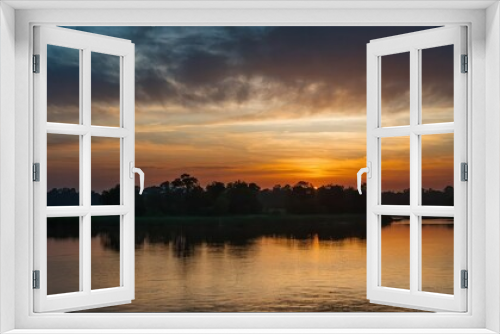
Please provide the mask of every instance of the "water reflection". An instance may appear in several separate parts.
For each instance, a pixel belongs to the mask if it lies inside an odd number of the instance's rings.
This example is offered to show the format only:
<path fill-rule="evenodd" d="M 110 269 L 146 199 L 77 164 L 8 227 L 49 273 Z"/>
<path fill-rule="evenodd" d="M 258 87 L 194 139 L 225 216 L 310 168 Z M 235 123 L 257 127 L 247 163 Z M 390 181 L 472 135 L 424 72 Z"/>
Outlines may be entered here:
<path fill-rule="evenodd" d="M 366 300 L 366 234 L 364 217 L 359 216 L 319 217 L 282 217 L 273 221 L 267 217 L 221 218 L 138 219 L 136 223 L 136 298 L 131 304 L 93 310 L 99 312 L 335 312 L 406 311 L 402 309 L 372 304 Z M 99 244 L 101 254 L 119 253 L 119 233 L 100 224 L 103 229 L 93 232 L 93 247 Z M 453 237 L 453 230 L 449 221 L 442 221 L 443 226 L 438 224 L 426 226 L 426 240 L 436 235 L 441 242 L 441 252 L 443 241 Z M 437 257 L 427 266 L 426 281 L 430 282 L 435 277 L 443 277 L 443 268 L 449 268 L 449 257 Z M 383 232 L 389 241 L 396 227 L 409 229 L 406 221 L 400 221 L 395 224 L 384 222 Z M 53 247 L 59 240 L 61 246 L 72 237 L 71 233 L 64 234 L 58 229 L 54 235 L 49 234 Z M 441 280 L 440 287 L 450 283 L 445 280 Z M 437 234 L 432 234 L 432 229 L 442 231 Z M 434 240 L 429 247 L 439 244 Z"/>
<path fill-rule="evenodd" d="M 265 217 L 215 218 L 166 218 L 150 219 L 136 224 L 136 248 L 140 249 L 146 244 L 163 244 L 168 245 L 172 244 L 176 254 L 180 256 L 190 256 L 194 254 L 194 249 L 203 244 L 216 248 L 226 245 L 241 246 L 242 252 L 254 245 L 258 239 L 264 236 L 298 241 L 309 248 L 311 238 L 316 237 L 318 241 L 331 240 L 341 240 L 349 238 L 366 239 L 365 221 L 356 217 L 338 217 L 333 225 L 331 217 L 291 217 L 271 218 Z"/>

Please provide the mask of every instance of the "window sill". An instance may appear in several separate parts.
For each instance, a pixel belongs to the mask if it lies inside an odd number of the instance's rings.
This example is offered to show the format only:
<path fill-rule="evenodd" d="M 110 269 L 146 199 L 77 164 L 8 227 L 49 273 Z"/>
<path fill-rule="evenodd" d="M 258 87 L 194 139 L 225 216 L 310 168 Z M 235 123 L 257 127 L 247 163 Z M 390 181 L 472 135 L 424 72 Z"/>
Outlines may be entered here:
<path fill-rule="evenodd" d="M 135 329 L 131 330 L 101 330 L 103 329 L 93 330 L 89 329 L 85 330 L 77 329 L 68 330 L 54 329 L 56 330 L 44 329 L 29 330 L 26 329 L 22 330 L 12 330 L 5 333 L 6 334 L 84 334 L 139 334 L 240 334 L 238 333 L 247 334 L 313 334 L 369 334 L 373 333 L 396 334 L 471 334 L 479 334 L 496 333 L 486 329 L 422 329 L 418 330 L 412 329 L 168 329 L 146 330 L 139 330 Z"/>

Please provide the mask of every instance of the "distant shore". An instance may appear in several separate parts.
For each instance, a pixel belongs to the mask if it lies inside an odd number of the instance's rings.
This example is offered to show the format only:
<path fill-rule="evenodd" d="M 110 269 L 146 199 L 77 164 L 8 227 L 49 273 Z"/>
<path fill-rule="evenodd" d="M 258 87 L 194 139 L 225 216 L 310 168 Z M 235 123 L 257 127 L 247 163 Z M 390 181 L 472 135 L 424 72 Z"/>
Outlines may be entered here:
<path fill-rule="evenodd" d="M 190 223 L 194 224 L 199 223 L 205 224 L 210 223 L 232 223 L 239 222 L 243 223 L 260 222 L 297 222 L 314 220 L 318 222 L 323 221 L 330 221 L 334 218 L 342 222 L 360 222 L 364 223 L 365 213 L 362 214 L 314 214 L 308 215 L 286 214 L 264 214 L 242 215 L 209 216 L 148 216 L 136 217 L 136 223 Z"/>

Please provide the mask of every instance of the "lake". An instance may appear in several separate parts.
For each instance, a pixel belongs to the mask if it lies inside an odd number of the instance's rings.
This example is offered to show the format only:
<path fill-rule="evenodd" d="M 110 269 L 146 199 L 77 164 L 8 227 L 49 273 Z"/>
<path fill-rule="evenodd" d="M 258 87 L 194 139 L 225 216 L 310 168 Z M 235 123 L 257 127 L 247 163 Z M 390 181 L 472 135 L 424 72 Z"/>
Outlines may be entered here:
<path fill-rule="evenodd" d="M 410 310 L 373 304 L 366 300 L 366 236 L 364 215 L 336 216 L 185 218 L 138 218 L 136 224 L 136 299 L 130 304 L 98 309 L 91 312 L 393 312 Z M 425 291 L 453 293 L 453 219 L 425 219 L 422 228 L 422 286 Z M 78 291 L 78 229 L 61 228 L 63 222 L 50 221 L 48 231 L 48 293 Z M 92 289 L 119 286 L 119 240 L 116 222 L 103 219 L 92 223 Z M 382 234 L 382 285 L 387 286 L 409 288 L 409 221 L 403 218 L 383 225 Z"/>

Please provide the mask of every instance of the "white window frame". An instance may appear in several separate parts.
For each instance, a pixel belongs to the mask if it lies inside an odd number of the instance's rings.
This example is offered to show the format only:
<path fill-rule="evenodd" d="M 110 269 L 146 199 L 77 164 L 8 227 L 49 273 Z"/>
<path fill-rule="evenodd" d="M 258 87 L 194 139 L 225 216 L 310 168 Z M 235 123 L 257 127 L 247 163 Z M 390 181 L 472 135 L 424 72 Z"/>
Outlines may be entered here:
<path fill-rule="evenodd" d="M 439 332 L 488 333 L 500 331 L 500 230 L 498 222 L 500 218 L 500 176 L 497 170 L 500 162 L 499 100 L 500 82 L 500 21 L 497 1 L 453 1 L 415 2 L 408 4 L 381 1 L 361 2 L 340 1 L 328 3 L 298 1 L 284 2 L 225 4 L 214 1 L 185 3 L 120 2 L 79 2 L 73 5 L 85 9 L 56 9 L 61 6 L 72 6 L 67 3 L 43 1 L 32 2 L 7 1 L 1 4 L 0 27 L 0 66 L 2 73 L 0 80 L 0 131 L 9 126 L 15 128 L 15 148 L 12 144 L 13 131 L 0 132 L 0 183 L 5 181 L 0 190 L 0 294 L 0 330 L 16 329 L 16 333 L 34 332 L 38 329 L 59 329 L 66 334 L 83 328 L 93 333 L 103 332 L 107 329 L 127 329 L 128 333 L 144 333 L 146 329 L 172 329 L 166 332 L 174 333 L 176 328 L 192 328 L 194 332 L 239 332 L 235 329 L 255 328 L 252 332 L 284 332 L 296 328 L 295 332 L 335 333 L 350 328 L 350 333 L 361 332 L 365 333 L 378 332 L 417 333 L 410 328 L 418 328 L 421 333 Z M 468 26 L 470 64 L 468 101 L 470 113 L 468 121 L 470 165 L 469 170 L 468 210 L 471 241 L 468 245 L 469 270 L 468 313 L 440 313 L 430 314 L 412 313 L 394 314 L 390 313 L 278 314 L 34 314 L 31 285 L 32 251 L 32 204 L 27 195 L 33 193 L 30 179 L 32 148 L 32 88 L 31 65 L 32 27 L 36 24 L 79 25 L 275 25 L 403 25 L 407 26 L 460 24 Z M 15 211 L 8 207 L 10 189 L 15 189 Z M 9 5 L 35 9 L 13 11 Z M 15 183 L 9 180 L 15 168 Z M 135 9 L 116 9 L 120 6 L 130 6 Z M 171 7 L 138 10 L 147 7 Z M 15 217 L 15 226 L 7 219 Z M 12 187 L 7 191 L 4 184 Z"/>
<path fill-rule="evenodd" d="M 39 163 L 39 181 L 33 184 L 34 216 L 33 224 L 34 230 L 34 270 L 39 270 L 39 288 L 34 290 L 34 312 L 66 311 L 79 310 L 129 303 L 134 299 L 135 293 L 135 220 L 134 199 L 135 193 L 133 168 L 135 156 L 135 45 L 127 40 L 56 27 L 36 26 L 34 30 L 34 53 L 39 55 L 39 73 L 33 74 L 34 92 L 34 162 Z M 54 45 L 78 50 L 80 62 L 79 91 L 79 109 L 80 115 L 78 124 L 47 122 L 47 45 Z M 47 295 L 47 217 L 74 217 L 79 219 L 79 290 L 75 292 Z M 71 135 L 79 137 L 79 206 L 47 206 L 47 134 Z M 102 289 L 91 290 L 91 230 L 92 218 L 97 216 L 119 216 L 120 255 L 119 286 Z M 91 92 L 92 52 L 97 52 L 118 57 L 119 61 L 119 93 L 120 125 L 115 127 L 91 125 Z M 120 166 L 119 171 L 120 201 L 119 205 L 91 205 L 92 178 L 91 173 L 92 138 L 115 138 L 119 143 Z"/>
<path fill-rule="evenodd" d="M 461 180 L 461 163 L 467 163 L 467 134 L 466 127 L 467 105 L 467 77 L 470 73 L 462 73 L 461 56 L 467 54 L 466 27 L 457 25 L 432 29 L 373 40 L 367 45 L 367 160 L 371 176 L 367 180 L 367 297 L 371 302 L 397 306 L 411 305 L 415 309 L 465 312 L 467 308 L 467 290 L 461 287 L 461 270 L 467 270 L 467 196 L 467 182 Z M 422 238 L 421 229 L 422 217 L 454 217 L 453 240 L 453 294 L 446 294 L 422 291 Z M 453 52 L 452 62 L 454 87 L 453 106 L 454 116 L 452 122 L 427 124 L 422 124 L 422 50 L 439 47 L 452 44 Z M 453 134 L 453 172 L 454 206 L 422 206 L 422 136 L 433 134 Z M 382 215 L 391 216 L 405 215 L 410 219 L 409 252 L 409 289 L 401 289 L 382 285 L 382 238 L 381 219 Z M 407 52 L 409 56 L 409 81 L 410 93 L 408 125 L 383 127 L 383 114 L 381 98 L 382 88 L 383 56 L 398 54 Z M 384 205 L 381 200 L 382 190 L 382 142 L 389 137 L 407 138 L 409 143 L 409 171 L 410 201 L 408 205 Z"/>

